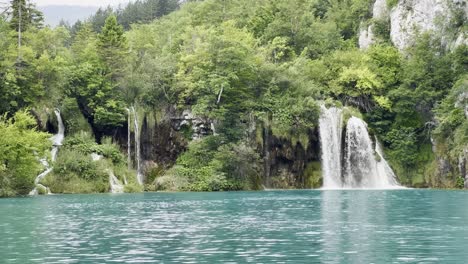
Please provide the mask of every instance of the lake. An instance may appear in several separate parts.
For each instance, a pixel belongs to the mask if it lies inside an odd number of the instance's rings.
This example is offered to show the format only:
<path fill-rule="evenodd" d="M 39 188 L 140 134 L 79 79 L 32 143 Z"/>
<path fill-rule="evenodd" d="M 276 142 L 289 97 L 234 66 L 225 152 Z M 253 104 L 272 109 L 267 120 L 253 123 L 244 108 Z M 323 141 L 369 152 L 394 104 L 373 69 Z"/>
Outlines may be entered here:
<path fill-rule="evenodd" d="M 460 191 L 425 190 L 408 190 L 373 191 L 355 190 L 324 191 L 318 190 L 211 193 L 155 193 L 111 195 L 57 195 L 28 198 L 0 199 L 0 263 L 250 263 L 465 263 L 468 259 L 468 192 Z"/>

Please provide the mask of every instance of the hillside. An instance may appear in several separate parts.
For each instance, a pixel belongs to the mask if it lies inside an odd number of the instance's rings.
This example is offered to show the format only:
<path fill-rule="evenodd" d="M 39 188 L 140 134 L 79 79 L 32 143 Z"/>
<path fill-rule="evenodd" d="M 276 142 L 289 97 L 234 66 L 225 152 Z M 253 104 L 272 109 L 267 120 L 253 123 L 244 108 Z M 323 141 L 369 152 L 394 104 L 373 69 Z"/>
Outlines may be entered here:
<path fill-rule="evenodd" d="M 88 23 L 74 25 L 73 30 L 40 28 L 33 17 L 19 29 L 16 16 L 0 21 L 0 89 L 0 112 L 3 116 L 1 130 L 6 135 L 0 145 L 5 148 L 19 140 L 15 135 L 24 133 L 26 148 L 3 153 L 0 186 L 3 195 L 25 194 L 40 183 L 43 192 L 64 193 L 157 190 L 184 191 L 202 191 L 316 188 L 331 186 L 342 188 L 376 188 L 383 186 L 454 188 L 468 187 L 467 167 L 468 153 L 468 84 L 467 11 L 462 2 L 443 0 L 406 1 L 359 0 L 351 1 L 329 0 L 224 0 L 188 1 L 179 8 L 176 1 L 151 0 L 123 11 L 98 12 Z M 51 146 L 44 142 L 45 133 L 60 135 L 58 111 L 65 129 L 63 144 L 55 144 L 58 152 L 56 161 L 47 151 Z M 47 159 L 51 165 L 44 166 L 36 161 L 38 155 Z M 35 183 L 36 176 L 46 169 L 51 172 Z"/>

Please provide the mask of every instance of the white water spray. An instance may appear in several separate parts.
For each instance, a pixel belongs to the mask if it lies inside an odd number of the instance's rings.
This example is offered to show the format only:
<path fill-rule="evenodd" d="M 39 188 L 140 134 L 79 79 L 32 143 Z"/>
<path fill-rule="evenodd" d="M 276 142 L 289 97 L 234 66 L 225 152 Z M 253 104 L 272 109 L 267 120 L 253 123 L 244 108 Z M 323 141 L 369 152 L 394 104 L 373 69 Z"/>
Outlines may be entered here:
<path fill-rule="evenodd" d="M 117 178 L 114 174 L 112 170 L 107 170 L 108 174 L 109 174 L 109 178 L 110 190 L 111 193 L 123 193 L 124 191 L 124 187 Z"/>
<path fill-rule="evenodd" d="M 399 187 L 401 188 L 396 179 L 396 176 L 386 160 L 385 161 L 384 154 L 380 142 L 379 142 L 377 137 L 375 135 L 375 151 L 377 155 L 381 158 L 377 161 L 377 169 L 379 177 L 384 182 L 386 186 Z"/>
<path fill-rule="evenodd" d="M 342 187 L 341 173 L 341 153 L 342 121 L 342 110 L 336 107 L 332 107 L 328 109 L 324 106 L 321 106 L 321 114 L 319 120 L 319 128 L 320 139 L 322 146 L 322 157 L 323 183 L 323 187 L 334 189 Z"/>
<path fill-rule="evenodd" d="M 397 184 L 395 175 L 385 159 L 379 142 L 375 139 L 375 147 L 369 135 L 367 125 L 362 119 L 355 117 L 351 117 L 348 121 L 346 126 L 345 145 L 342 147 L 342 111 L 334 107 L 328 109 L 323 106 L 319 121 L 320 127 L 320 137 L 322 149 L 322 165 L 324 189 L 353 188 L 388 189 L 403 188 Z"/>
<path fill-rule="evenodd" d="M 345 153 L 345 170 L 344 187 L 349 188 L 375 188 L 380 184 L 377 173 L 376 162 L 374 154 L 373 145 L 367 131 L 367 124 L 362 120 L 356 117 L 351 117 L 348 121 L 346 129 L 346 138 L 345 142 L 346 146 Z"/>
<path fill-rule="evenodd" d="M 368 133 L 367 124 L 362 120 L 356 117 L 352 117 L 348 120 L 346 136 L 346 146 L 345 163 L 346 167 L 345 176 L 345 188 L 361 188 L 388 189 L 401 188 L 398 184 L 395 178 L 395 175 L 385 159 L 380 144 L 375 137 L 375 148 L 373 148 L 373 143 Z"/>
<path fill-rule="evenodd" d="M 62 120 L 60 112 L 58 109 L 55 109 L 54 112 L 56 116 L 58 124 L 58 133 L 53 136 L 49 139 L 52 141 L 53 146 L 51 150 L 51 159 L 53 163 L 56 159 L 57 155 L 59 146 L 61 146 L 64 139 L 65 131 L 65 127 Z M 45 166 L 46 170 L 37 176 L 34 182 L 36 187 L 28 195 L 39 195 L 38 187 L 42 188 L 46 190 L 47 194 L 51 194 L 50 189 L 39 183 L 54 169 L 52 168 L 45 158 L 39 161 Z"/>

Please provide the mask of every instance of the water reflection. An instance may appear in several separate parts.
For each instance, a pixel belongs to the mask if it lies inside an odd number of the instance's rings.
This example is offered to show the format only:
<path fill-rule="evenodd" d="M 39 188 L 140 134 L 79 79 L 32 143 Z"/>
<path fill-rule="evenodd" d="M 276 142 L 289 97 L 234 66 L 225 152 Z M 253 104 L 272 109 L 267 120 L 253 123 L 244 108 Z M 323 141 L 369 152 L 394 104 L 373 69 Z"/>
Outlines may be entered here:
<path fill-rule="evenodd" d="M 468 241 L 468 192 L 400 190 L 396 191 L 289 191 L 281 192 L 142 194 L 130 195 L 87 195 L 38 197 L 34 199 L 0 199 L 0 263 L 105 263 L 109 262 L 158 263 L 327 263 L 380 263 L 423 262 L 427 263 L 448 262 L 461 263 L 468 258 L 464 248 Z"/>
<path fill-rule="evenodd" d="M 322 196 L 322 207 L 321 207 L 323 246 L 322 262 L 331 263 L 393 263 L 408 262 L 417 263 L 421 262 L 434 263 L 449 261 L 456 263 L 468 257 L 461 245 L 468 243 L 468 222 L 462 220 L 468 218 L 468 210 L 462 207 L 468 202 L 468 193 L 464 192 L 424 191 L 323 191 Z M 455 195 L 460 200 L 454 202 Z"/>
<path fill-rule="evenodd" d="M 322 198 L 323 248 L 323 256 L 322 261 L 329 263 L 362 263 L 381 262 L 390 259 L 386 251 L 380 252 L 376 249 L 378 245 L 385 237 L 384 233 L 379 229 L 387 225 L 387 220 L 385 199 L 369 196 L 369 193 L 364 191 L 323 191 Z M 383 191 L 381 195 L 387 195 Z"/>

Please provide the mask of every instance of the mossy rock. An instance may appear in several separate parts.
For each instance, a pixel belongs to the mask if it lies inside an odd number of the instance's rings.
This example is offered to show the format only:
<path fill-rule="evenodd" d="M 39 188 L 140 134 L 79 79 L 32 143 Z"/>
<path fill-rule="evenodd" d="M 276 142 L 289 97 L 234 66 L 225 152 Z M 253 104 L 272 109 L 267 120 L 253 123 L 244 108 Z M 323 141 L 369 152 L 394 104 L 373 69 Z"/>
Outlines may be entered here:
<path fill-rule="evenodd" d="M 47 195 L 48 193 L 48 191 L 46 187 L 42 185 L 39 185 L 36 187 L 39 195 Z"/>
<path fill-rule="evenodd" d="M 314 161 L 307 164 L 305 169 L 303 173 L 303 175 L 306 180 L 305 187 L 308 188 L 321 188 L 323 184 L 322 170 L 321 166 L 321 162 L 317 161 Z"/>
<path fill-rule="evenodd" d="M 364 119 L 362 113 L 356 108 L 347 106 L 343 108 L 343 126 L 346 126 L 346 124 L 350 118 L 354 116 L 355 117 L 362 119 Z"/>

